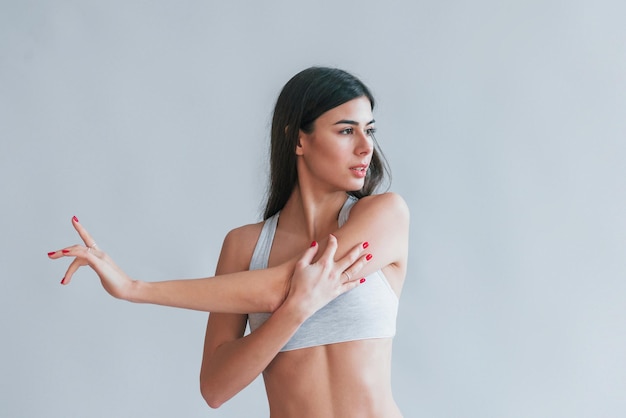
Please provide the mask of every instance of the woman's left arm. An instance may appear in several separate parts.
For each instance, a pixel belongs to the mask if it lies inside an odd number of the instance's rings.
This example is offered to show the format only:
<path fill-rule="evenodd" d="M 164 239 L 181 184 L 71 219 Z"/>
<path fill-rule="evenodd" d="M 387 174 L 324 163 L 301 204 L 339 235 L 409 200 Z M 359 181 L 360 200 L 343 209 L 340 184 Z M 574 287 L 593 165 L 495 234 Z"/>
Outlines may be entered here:
<path fill-rule="evenodd" d="M 367 251 L 373 254 L 373 258 L 359 272 L 353 273 L 362 276 L 366 276 L 378 270 L 385 268 L 390 282 L 399 295 L 406 271 L 408 253 L 410 213 L 407 204 L 399 194 L 393 193 L 385 193 L 362 198 L 352 207 L 348 221 L 332 235 L 336 235 L 339 246 L 336 253 L 336 259 L 344 256 L 357 242 L 368 241 L 369 245 Z"/>

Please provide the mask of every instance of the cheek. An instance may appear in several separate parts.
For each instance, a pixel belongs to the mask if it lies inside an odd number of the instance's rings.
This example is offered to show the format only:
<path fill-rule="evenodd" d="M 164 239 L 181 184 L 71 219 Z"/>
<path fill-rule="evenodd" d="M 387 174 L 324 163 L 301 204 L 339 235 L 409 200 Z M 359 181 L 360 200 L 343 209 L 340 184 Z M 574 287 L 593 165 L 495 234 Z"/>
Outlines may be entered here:
<path fill-rule="evenodd" d="M 327 167 L 328 169 L 336 171 L 342 168 L 346 165 L 348 160 L 345 153 L 339 152 L 336 148 L 331 150 L 326 150 L 326 153 L 320 159 L 319 163 Z"/>
<path fill-rule="evenodd" d="M 346 164 L 350 161 L 351 151 L 348 147 L 349 143 L 343 138 L 339 138 L 317 137 L 307 145 L 306 149 L 303 156 L 307 166 L 312 170 L 335 171 Z"/>
<path fill-rule="evenodd" d="M 305 156 L 304 161 L 309 171 L 320 178 L 325 178 L 329 180 L 336 177 L 345 164 L 344 160 L 341 157 L 331 150 L 325 149 L 326 150 L 318 149 L 316 153 Z"/>
<path fill-rule="evenodd" d="M 330 144 L 325 143 L 325 141 L 319 141 L 313 146 L 308 149 L 308 156 L 311 161 L 317 163 L 323 163 L 326 161 L 333 160 L 334 162 L 341 153 L 337 147 Z"/>

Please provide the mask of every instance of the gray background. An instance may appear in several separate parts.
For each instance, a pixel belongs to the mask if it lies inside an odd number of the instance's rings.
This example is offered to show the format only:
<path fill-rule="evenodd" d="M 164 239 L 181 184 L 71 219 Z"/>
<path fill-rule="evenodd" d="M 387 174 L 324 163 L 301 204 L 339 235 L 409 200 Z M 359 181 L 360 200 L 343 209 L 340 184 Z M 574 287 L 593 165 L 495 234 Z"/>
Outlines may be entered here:
<path fill-rule="evenodd" d="M 340 66 L 365 80 L 377 97 L 378 138 L 393 168 L 393 190 L 404 195 L 412 211 L 410 267 L 401 304 L 393 363 L 393 392 L 406 417 L 623 417 L 626 413 L 626 310 L 624 306 L 626 231 L 626 42 L 624 1 L 407 1 L 225 2 L 203 1 L 4 1 L 0 2 L 0 184 L 2 193 L 0 259 L 0 417 L 264 417 L 268 412 L 260 380 L 215 412 L 207 407 L 199 394 L 198 377 L 206 314 L 122 302 L 105 295 L 92 271 L 80 271 L 69 288 L 58 285 L 68 263 L 48 261 L 46 252 L 77 242 L 69 220 L 76 214 L 104 248 L 134 277 L 152 280 L 212 275 L 224 233 L 235 226 L 258 221 L 265 183 L 269 123 L 274 99 L 290 76 L 311 65 Z"/>

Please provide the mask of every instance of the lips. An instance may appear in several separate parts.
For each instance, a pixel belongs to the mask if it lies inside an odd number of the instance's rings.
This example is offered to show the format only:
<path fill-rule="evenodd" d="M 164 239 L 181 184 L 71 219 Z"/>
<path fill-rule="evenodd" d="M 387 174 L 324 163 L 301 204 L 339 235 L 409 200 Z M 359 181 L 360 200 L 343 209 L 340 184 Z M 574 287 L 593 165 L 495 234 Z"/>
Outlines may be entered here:
<path fill-rule="evenodd" d="M 356 166 L 350 167 L 350 169 L 357 177 L 361 178 L 365 177 L 367 173 L 368 165 L 366 164 L 361 164 Z"/>
<path fill-rule="evenodd" d="M 363 171 L 363 172 L 367 171 L 368 167 L 368 164 L 359 164 L 359 165 L 351 167 L 349 168 L 352 170 L 359 171 Z"/>

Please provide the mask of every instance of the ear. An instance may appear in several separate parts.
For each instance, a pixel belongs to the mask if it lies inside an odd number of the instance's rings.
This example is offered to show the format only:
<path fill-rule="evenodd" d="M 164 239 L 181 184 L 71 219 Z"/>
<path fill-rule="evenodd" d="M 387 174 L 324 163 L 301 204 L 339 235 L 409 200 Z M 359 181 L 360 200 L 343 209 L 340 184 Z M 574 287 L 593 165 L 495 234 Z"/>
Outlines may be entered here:
<path fill-rule="evenodd" d="M 304 150 L 302 144 L 304 139 L 305 140 L 307 136 L 308 135 L 301 130 L 299 130 L 298 139 L 296 144 L 295 151 L 296 155 L 300 156 L 304 154 Z"/>

